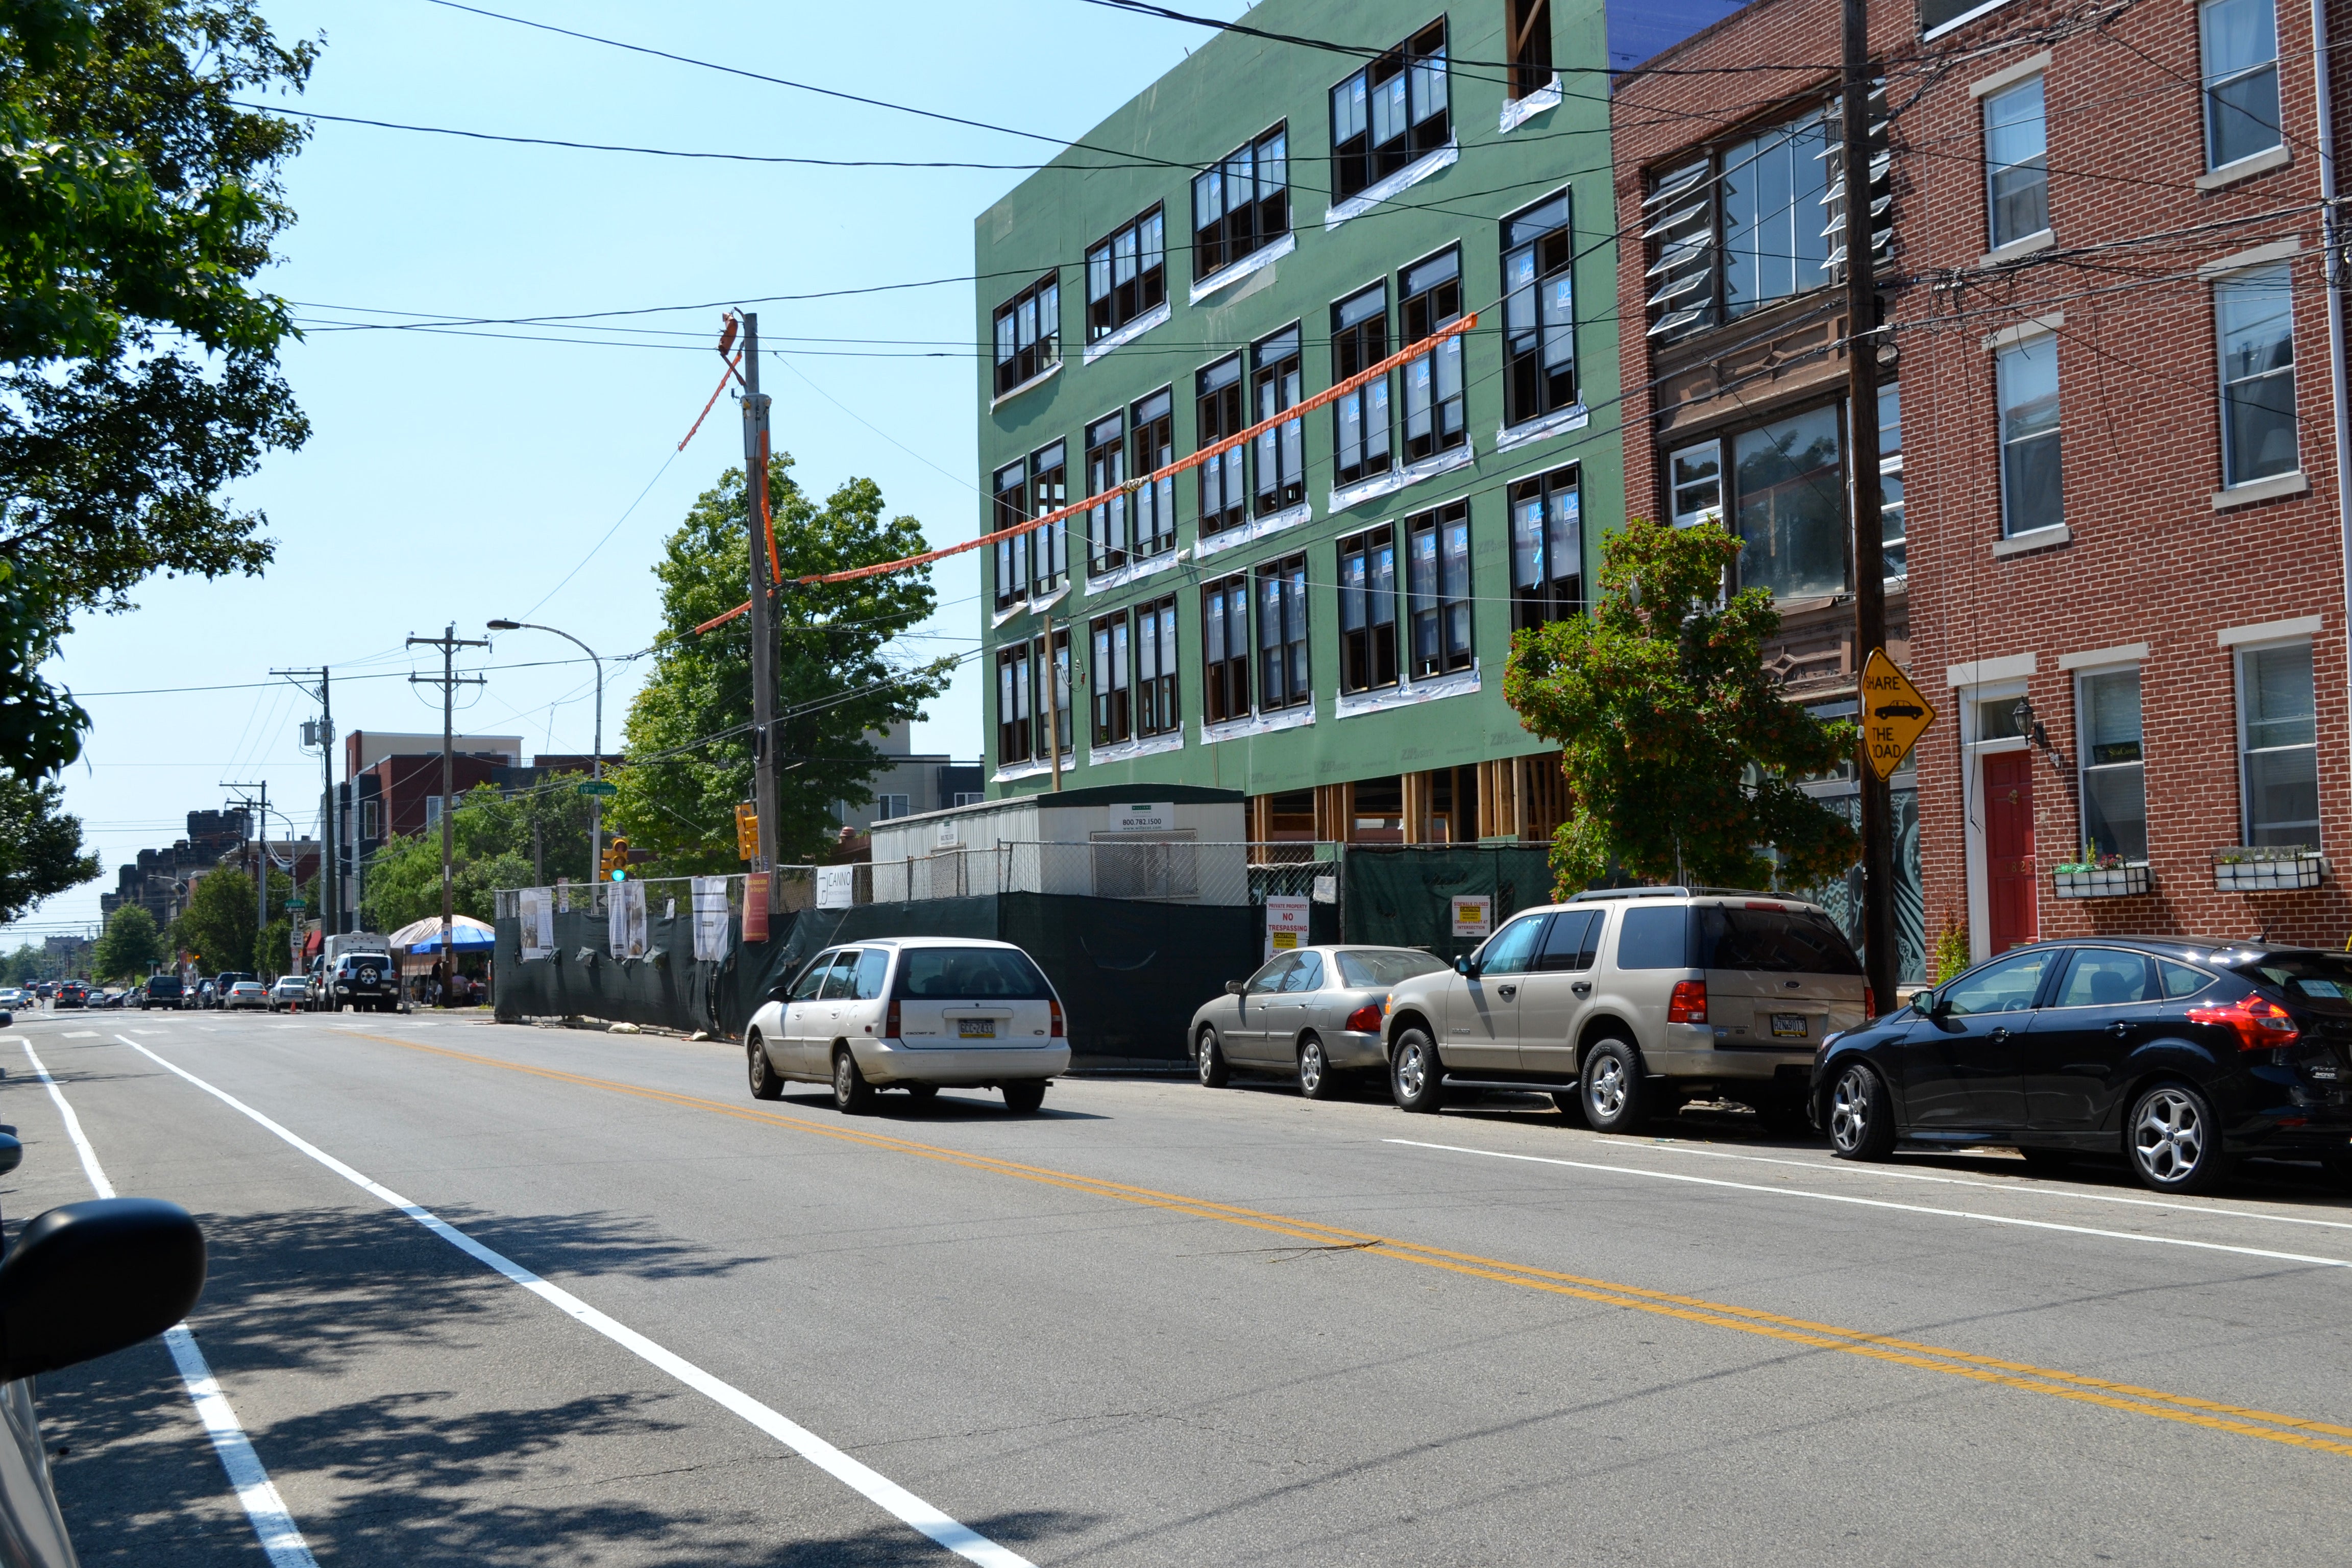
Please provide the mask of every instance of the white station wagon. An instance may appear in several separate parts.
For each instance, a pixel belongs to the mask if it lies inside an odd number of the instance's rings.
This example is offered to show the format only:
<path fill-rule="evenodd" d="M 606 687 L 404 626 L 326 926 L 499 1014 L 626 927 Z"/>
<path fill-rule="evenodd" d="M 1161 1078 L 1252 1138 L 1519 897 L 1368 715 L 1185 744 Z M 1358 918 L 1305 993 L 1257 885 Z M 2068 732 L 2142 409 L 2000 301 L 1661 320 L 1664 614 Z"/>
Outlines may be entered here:
<path fill-rule="evenodd" d="M 972 938 L 882 938 L 828 949 L 775 988 L 753 1015 L 746 1037 L 749 1085 L 755 1099 L 779 1099 L 786 1081 L 830 1082 L 837 1108 L 847 1113 L 868 1110 L 880 1089 L 905 1089 L 919 1100 L 930 1099 L 943 1087 L 997 1087 L 1010 1110 L 1028 1113 L 1041 1107 L 1048 1079 L 1068 1069 L 1070 1057 L 1065 1012 L 1048 979 L 1024 951 L 1013 944 Z"/>

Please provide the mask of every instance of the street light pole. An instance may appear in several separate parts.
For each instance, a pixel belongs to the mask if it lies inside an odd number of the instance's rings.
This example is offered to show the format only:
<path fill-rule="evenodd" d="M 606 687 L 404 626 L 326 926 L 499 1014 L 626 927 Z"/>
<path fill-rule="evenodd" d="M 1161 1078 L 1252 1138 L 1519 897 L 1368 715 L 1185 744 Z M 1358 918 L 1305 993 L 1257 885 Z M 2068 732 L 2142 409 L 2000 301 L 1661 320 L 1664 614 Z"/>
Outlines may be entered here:
<path fill-rule="evenodd" d="M 583 641 L 572 635 L 547 626 L 502 618 L 487 622 L 488 630 L 537 629 L 563 638 L 580 647 L 590 658 L 595 671 L 595 688 L 592 772 L 593 780 L 602 783 L 602 745 L 601 737 L 603 681 L 600 658 Z M 588 882 L 592 887 L 602 879 L 601 793 L 591 793 L 592 858 Z"/>

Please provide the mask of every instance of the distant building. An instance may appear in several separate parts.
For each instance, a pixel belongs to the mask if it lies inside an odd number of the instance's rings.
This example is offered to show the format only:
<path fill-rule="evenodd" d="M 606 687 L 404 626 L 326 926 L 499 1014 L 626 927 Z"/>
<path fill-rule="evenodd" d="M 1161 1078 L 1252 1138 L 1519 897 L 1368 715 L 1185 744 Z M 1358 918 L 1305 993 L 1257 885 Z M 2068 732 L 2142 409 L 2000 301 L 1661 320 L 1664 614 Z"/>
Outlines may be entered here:
<path fill-rule="evenodd" d="M 183 909 L 189 881 L 218 865 L 223 856 L 236 849 L 250 833 L 251 820 L 244 811 L 206 811 L 187 813 L 187 837 L 166 847 L 139 851 L 135 863 L 119 867 L 117 890 L 100 895 L 101 914 L 108 918 L 129 902 L 142 904 L 161 927 L 168 924 Z"/>
<path fill-rule="evenodd" d="M 975 803 L 985 797 L 984 764 L 977 761 L 958 763 L 946 753 L 913 753 L 910 722 L 901 721 L 886 731 L 877 731 L 868 737 L 887 759 L 886 767 L 869 781 L 874 798 L 868 805 L 854 806 L 846 801 L 835 802 L 835 818 L 862 835 L 878 822 Z"/>

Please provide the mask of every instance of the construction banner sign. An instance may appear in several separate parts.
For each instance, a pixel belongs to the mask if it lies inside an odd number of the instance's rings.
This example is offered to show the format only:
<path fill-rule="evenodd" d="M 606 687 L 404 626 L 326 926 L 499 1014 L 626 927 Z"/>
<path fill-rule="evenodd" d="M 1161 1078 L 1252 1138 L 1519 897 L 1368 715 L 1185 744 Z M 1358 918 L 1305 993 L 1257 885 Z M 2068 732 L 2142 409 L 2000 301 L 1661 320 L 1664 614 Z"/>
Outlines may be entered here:
<path fill-rule="evenodd" d="M 1861 721 L 1864 755 L 1874 773 L 1883 782 L 1894 773 L 1937 716 L 1934 709 L 1905 673 L 1879 648 L 1873 648 L 1864 666 L 1861 687 Z"/>

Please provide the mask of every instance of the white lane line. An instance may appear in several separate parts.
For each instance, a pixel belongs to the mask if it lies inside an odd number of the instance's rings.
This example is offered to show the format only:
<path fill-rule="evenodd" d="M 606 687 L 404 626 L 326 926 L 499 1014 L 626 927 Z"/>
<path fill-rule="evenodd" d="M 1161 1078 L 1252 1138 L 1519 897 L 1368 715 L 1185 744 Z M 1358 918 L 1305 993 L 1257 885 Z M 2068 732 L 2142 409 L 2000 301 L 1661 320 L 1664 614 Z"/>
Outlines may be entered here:
<path fill-rule="evenodd" d="M 95 1038 L 100 1037 L 97 1031 L 79 1030 L 81 1031 L 67 1031 L 62 1037 L 67 1039 Z"/>
<path fill-rule="evenodd" d="M 190 1331 L 182 1324 L 168 1330 L 163 1337 L 200 1419 L 273 1568 L 318 1568 L 314 1558 Z M 70 1105 L 28 1041 L 18 1040 L 36 1072 L 50 1095 L 95 1192 L 106 1199 L 117 1195 Z"/>
<path fill-rule="evenodd" d="M 313 1145 L 259 1111 L 124 1037 L 121 1042 L 242 1114 L 313 1160 L 394 1208 L 461 1251 L 759 1428 L 942 1547 L 986 1568 L 1034 1568 L 1025 1558 L 976 1532 L 775 1410 L 540 1277 L 451 1225 Z"/>
<path fill-rule="evenodd" d="M 2009 1226 L 2218 1252 L 2352 1269 L 2352 1259 L 2299 1254 L 2183 1238 L 2119 1231 L 1797 1188 L 1728 1181 L 1684 1173 L 1514 1153 L 1401 1139 L 1386 1139 L 1384 1142 L 1410 1147 L 1786 1197 L 1905 1212 Z"/>
<path fill-rule="evenodd" d="M 1911 1181 L 2057 1200 L 2077 1200 L 2158 1209 L 2170 1212 L 2352 1231 L 2352 1223 L 2215 1205 L 2143 1198 L 2064 1187 L 2000 1183 L 1888 1168 L 1882 1165 L 1804 1161 L 1745 1154 L 1695 1145 L 1684 1141 L 1659 1139 L 1637 1146 L 1695 1156 L 1794 1168 L 1825 1175 Z"/>

